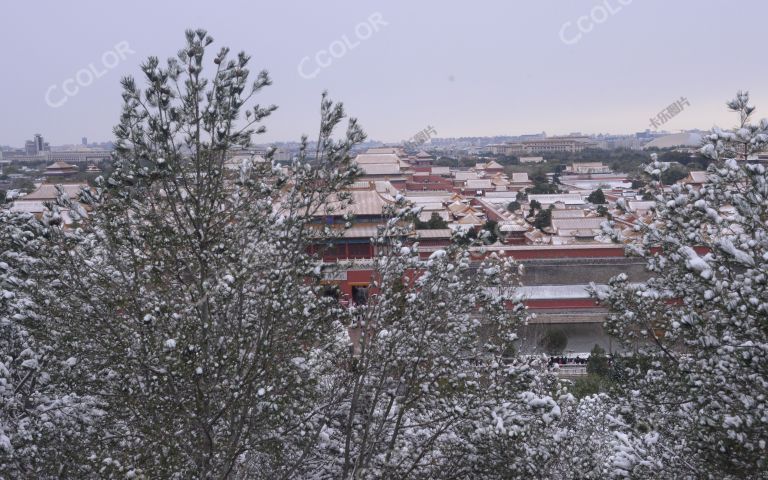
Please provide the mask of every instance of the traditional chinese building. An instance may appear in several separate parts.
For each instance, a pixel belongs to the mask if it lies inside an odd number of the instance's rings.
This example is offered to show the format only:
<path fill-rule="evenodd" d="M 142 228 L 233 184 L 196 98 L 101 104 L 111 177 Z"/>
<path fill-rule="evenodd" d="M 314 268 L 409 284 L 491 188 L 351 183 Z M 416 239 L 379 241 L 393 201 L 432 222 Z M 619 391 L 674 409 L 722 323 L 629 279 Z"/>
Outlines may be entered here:
<path fill-rule="evenodd" d="M 58 161 L 45 168 L 44 175 L 48 177 L 60 177 L 72 175 L 78 173 L 79 171 L 77 167 L 73 165 L 68 164 L 62 161 Z"/>
<path fill-rule="evenodd" d="M 431 166 L 434 160 L 433 156 L 427 153 L 422 150 L 415 156 L 410 158 L 409 161 L 412 165 L 420 167 L 425 166 Z"/>

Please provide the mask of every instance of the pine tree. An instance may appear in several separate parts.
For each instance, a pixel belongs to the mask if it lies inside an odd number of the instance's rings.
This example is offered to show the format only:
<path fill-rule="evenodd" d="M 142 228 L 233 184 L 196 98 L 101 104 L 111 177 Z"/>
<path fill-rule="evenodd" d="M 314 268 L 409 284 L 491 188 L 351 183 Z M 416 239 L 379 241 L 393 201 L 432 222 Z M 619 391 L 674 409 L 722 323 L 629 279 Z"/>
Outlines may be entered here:
<path fill-rule="evenodd" d="M 740 116 L 739 126 L 732 131 L 715 129 L 706 137 L 702 152 L 716 161 L 708 169 L 708 181 L 700 188 L 676 183 L 669 192 L 662 189 L 660 180 L 667 166 L 656 159 L 646 169 L 652 180 L 657 213 L 652 223 L 637 225 L 643 235 L 641 244 L 630 247 L 631 253 L 645 259 L 653 277 L 641 285 L 630 284 L 624 274 L 612 280 L 610 293 L 601 296 L 614 310 L 606 326 L 633 353 L 622 360 L 626 396 L 617 412 L 617 435 L 621 441 L 614 459 L 615 473 L 620 476 L 667 478 L 765 478 L 768 435 L 768 286 L 768 238 L 765 221 L 768 216 L 768 175 L 763 165 L 746 162 L 752 153 L 764 150 L 768 141 L 768 120 L 750 123 L 753 107 L 748 104 L 748 94 L 740 92 L 727 106 Z"/>
<path fill-rule="evenodd" d="M 605 196 L 602 189 L 598 188 L 598 189 L 594 191 L 587 197 L 587 201 L 593 204 L 597 204 L 601 205 L 606 203 Z"/>
<path fill-rule="evenodd" d="M 81 395 L 93 395 L 103 403 L 105 429 L 94 432 L 91 444 L 74 459 L 99 467 L 99 476 L 120 476 L 222 478 L 235 474 L 248 456 L 263 457 L 265 463 L 289 465 L 314 414 L 315 379 L 306 368 L 334 331 L 335 309 L 321 293 L 315 259 L 307 253 L 309 246 L 335 234 L 312 224 L 321 210 L 349 202 L 342 190 L 353 181 L 357 172 L 350 159 L 350 148 L 365 138 L 355 120 L 350 120 L 345 137 L 333 141 L 332 132 L 345 116 L 342 106 L 323 97 L 317 148 L 310 154 L 304 137 L 299 159 L 290 166 L 290 175 L 272 161 L 271 151 L 263 158 L 247 154 L 253 136 L 265 130 L 260 124 L 276 107 L 254 104 L 254 97 L 271 82 L 265 71 L 249 84 L 249 56 L 242 52 L 231 58 L 225 47 L 209 61 L 206 48 L 214 41 L 204 30 L 186 32 L 186 46 L 163 67 L 151 56 L 142 67 L 146 88 L 142 91 L 132 77 L 122 80 L 124 105 L 116 134 L 115 173 L 81 196 L 90 211 L 76 230 L 65 230 L 51 223 L 48 261 L 38 274 L 51 280 L 35 292 L 37 303 L 48 305 L 47 343 L 60 345 L 85 373 L 72 390 Z M 212 64 L 210 79 L 203 73 Z"/>
<path fill-rule="evenodd" d="M 534 226 L 539 229 L 542 230 L 551 226 L 552 207 L 546 209 L 542 209 L 537 212 L 534 221 Z"/>
<path fill-rule="evenodd" d="M 506 207 L 509 212 L 513 212 L 513 213 L 521 209 L 521 203 L 516 200 L 511 202 Z"/>
<path fill-rule="evenodd" d="M 83 373 L 76 358 L 70 357 L 64 349 L 45 341 L 49 318 L 44 304 L 38 304 L 28 292 L 47 287 L 33 273 L 46 254 L 47 227 L 28 213 L 12 213 L 7 210 L 0 210 L 0 478 L 55 478 L 94 475 L 94 471 L 77 461 L 78 449 L 86 444 L 103 415 L 102 403 L 94 396 L 74 391 L 71 386 L 79 381 Z"/>
<path fill-rule="evenodd" d="M 374 260 L 369 300 L 348 312 L 348 329 L 337 334 L 339 357 L 349 359 L 325 379 L 322 405 L 332 406 L 319 430 L 319 450 L 305 457 L 303 478 L 467 478 L 477 472 L 484 460 L 473 447 L 472 438 L 482 433 L 497 413 L 507 415 L 510 424 L 523 419 L 511 411 L 515 408 L 533 417 L 558 418 L 556 404 L 530 409 L 527 402 L 539 397 L 529 391 L 537 378 L 536 370 L 514 354 L 515 331 L 527 316 L 514 289 L 518 282 L 518 266 L 510 259 L 491 258 L 475 267 L 466 248 L 455 244 L 446 250 L 434 251 L 426 260 L 419 255 L 418 246 L 406 244 L 408 229 L 401 226 L 411 209 L 401 202 L 384 230 L 374 239 L 379 253 Z"/>

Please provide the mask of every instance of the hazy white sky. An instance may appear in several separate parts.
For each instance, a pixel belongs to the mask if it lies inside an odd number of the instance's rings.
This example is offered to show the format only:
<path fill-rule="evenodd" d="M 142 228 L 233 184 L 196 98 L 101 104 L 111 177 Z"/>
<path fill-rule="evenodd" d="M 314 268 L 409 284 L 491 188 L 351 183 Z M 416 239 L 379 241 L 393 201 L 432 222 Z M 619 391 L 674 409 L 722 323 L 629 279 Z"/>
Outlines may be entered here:
<path fill-rule="evenodd" d="M 620 133 L 649 129 L 649 118 L 683 96 L 691 104 L 662 127 L 669 130 L 733 125 L 735 119 L 723 105 L 739 89 L 749 89 L 760 114 L 768 115 L 768 89 L 763 39 L 768 3 L 763 0 L 672 0 L 388 1 L 168 1 L 38 1 L 6 0 L 1 5 L 0 54 L 0 144 L 20 146 L 37 131 L 53 144 L 78 143 L 83 135 L 94 141 L 109 140 L 121 108 L 119 77 L 139 73 L 139 64 L 148 56 L 171 57 L 184 43 L 184 29 L 205 27 L 217 42 L 212 47 L 226 46 L 252 54 L 251 70 L 268 69 L 275 83 L 263 92 L 260 101 L 279 105 L 260 141 L 295 140 L 303 133 L 317 132 L 319 94 L 325 89 L 359 119 L 371 139 L 394 141 L 406 139 L 431 124 L 441 137 L 533 133 L 605 132 Z M 92 67 L 98 75 L 78 71 Z"/>

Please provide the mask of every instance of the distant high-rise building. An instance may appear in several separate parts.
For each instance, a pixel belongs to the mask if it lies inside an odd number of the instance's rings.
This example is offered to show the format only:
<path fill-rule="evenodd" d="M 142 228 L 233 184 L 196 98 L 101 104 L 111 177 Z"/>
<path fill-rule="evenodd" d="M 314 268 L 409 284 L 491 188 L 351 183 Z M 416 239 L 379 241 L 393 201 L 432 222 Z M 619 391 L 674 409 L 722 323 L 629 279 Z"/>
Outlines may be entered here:
<path fill-rule="evenodd" d="M 88 141 L 87 137 L 82 137 L 81 142 L 81 143 L 83 146 L 87 146 L 88 145 Z"/>
<path fill-rule="evenodd" d="M 34 135 L 34 142 L 36 151 L 35 152 L 36 154 L 44 151 L 45 143 L 43 138 L 41 134 L 38 133 Z"/>
<path fill-rule="evenodd" d="M 46 151 L 50 150 L 49 143 L 45 142 L 43 136 L 38 133 L 33 135 L 33 139 L 25 142 L 24 151 L 26 155 L 30 155 L 34 156 L 39 155 Z"/>

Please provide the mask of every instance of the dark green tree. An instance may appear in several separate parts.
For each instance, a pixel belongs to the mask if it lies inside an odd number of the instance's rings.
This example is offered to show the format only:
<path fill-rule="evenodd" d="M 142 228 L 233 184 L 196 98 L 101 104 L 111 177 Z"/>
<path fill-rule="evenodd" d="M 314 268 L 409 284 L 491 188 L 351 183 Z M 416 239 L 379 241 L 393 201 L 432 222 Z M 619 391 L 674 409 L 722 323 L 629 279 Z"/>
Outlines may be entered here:
<path fill-rule="evenodd" d="M 610 367 L 608 358 L 605 349 L 596 344 L 591 351 L 587 364 L 587 372 L 591 374 L 595 374 L 601 377 L 607 377 L 610 372 Z"/>
<path fill-rule="evenodd" d="M 498 226 L 498 222 L 492 220 L 488 220 L 482 227 L 481 237 L 484 243 L 489 244 L 493 244 L 498 240 L 497 233 Z"/>
<path fill-rule="evenodd" d="M 680 164 L 671 164 L 667 169 L 662 171 L 660 178 L 663 184 L 668 185 L 672 185 L 688 176 L 688 170 Z"/>
<path fill-rule="evenodd" d="M 549 179 L 547 175 L 545 170 L 541 167 L 536 167 L 532 173 L 531 171 L 530 179 L 536 184 L 544 184 L 549 183 Z"/>
<path fill-rule="evenodd" d="M 542 206 L 541 206 L 540 202 L 534 199 L 530 201 L 529 205 L 530 209 L 529 210 L 528 217 L 530 217 L 534 215 L 536 211 L 536 210 L 540 210 Z"/>
<path fill-rule="evenodd" d="M 606 203 L 606 199 L 604 194 L 601 188 L 594 191 L 587 197 L 587 201 L 593 204 L 601 205 Z"/>
<path fill-rule="evenodd" d="M 551 212 L 552 208 L 539 210 L 535 218 L 534 222 L 534 226 L 539 229 L 542 230 L 551 226 Z"/>
<path fill-rule="evenodd" d="M 559 355 L 563 353 L 568 343 L 568 338 L 566 333 L 561 329 L 553 329 L 547 331 L 541 338 L 538 343 L 539 346 L 543 351 L 549 355 Z"/>
<path fill-rule="evenodd" d="M 437 212 L 433 212 L 431 215 L 429 220 L 425 222 L 420 220 L 417 216 L 414 220 L 414 225 L 416 229 L 444 229 L 448 228 L 448 224 Z"/>
<path fill-rule="evenodd" d="M 527 188 L 526 191 L 529 194 L 554 194 L 559 192 L 559 189 L 557 185 L 552 183 L 537 183 L 532 187 Z"/>

